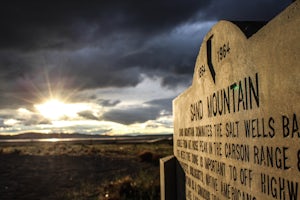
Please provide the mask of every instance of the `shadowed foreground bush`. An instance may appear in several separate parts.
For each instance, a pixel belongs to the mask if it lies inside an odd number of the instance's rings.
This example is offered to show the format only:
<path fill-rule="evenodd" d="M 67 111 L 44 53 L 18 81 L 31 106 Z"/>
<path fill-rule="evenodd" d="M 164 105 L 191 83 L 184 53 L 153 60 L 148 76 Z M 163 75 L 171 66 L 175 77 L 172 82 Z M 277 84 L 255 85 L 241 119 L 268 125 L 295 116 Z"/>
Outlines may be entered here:
<path fill-rule="evenodd" d="M 99 197 L 101 198 L 99 199 L 116 200 L 137 200 L 141 199 L 146 200 L 155 200 L 160 198 L 160 186 L 158 181 L 153 179 L 149 180 L 145 180 L 145 179 L 150 178 L 149 175 L 146 177 L 138 177 L 135 179 L 129 176 L 124 177 L 114 182 L 112 182 L 107 186 L 105 187 L 105 191 L 104 198 Z"/>
<path fill-rule="evenodd" d="M 159 165 L 159 159 L 164 156 L 148 151 L 142 151 L 142 152 L 138 154 L 138 158 L 139 157 L 141 162 L 145 162 L 152 163 L 156 165 Z"/>

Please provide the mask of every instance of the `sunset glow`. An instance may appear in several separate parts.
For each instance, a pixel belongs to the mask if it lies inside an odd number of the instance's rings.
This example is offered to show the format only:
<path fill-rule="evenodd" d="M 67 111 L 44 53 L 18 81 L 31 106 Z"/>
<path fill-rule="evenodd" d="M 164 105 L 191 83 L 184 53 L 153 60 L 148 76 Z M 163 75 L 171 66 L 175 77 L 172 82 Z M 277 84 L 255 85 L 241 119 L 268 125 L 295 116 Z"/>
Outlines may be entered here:
<path fill-rule="evenodd" d="M 35 108 L 39 111 L 41 115 L 48 119 L 53 120 L 58 120 L 65 117 L 72 118 L 76 117 L 78 112 L 88 109 L 88 106 L 84 104 L 78 104 L 80 103 L 74 104 L 65 103 L 59 100 L 55 99 L 51 99 L 42 104 L 39 104 L 35 105 Z"/>

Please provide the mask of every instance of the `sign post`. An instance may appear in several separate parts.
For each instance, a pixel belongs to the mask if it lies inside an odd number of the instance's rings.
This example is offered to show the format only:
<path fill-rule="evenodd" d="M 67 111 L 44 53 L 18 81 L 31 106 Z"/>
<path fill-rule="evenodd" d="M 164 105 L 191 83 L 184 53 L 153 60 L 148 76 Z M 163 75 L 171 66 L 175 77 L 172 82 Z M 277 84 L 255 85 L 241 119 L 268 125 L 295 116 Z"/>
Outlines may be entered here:
<path fill-rule="evenodd" d="M 174 129 L 174 155 L 185 174 L 185 188 L 176 188 L 184 191 L 186 199 L 193 200 L 203 199 L 210 200 L 232 199 L 237 200 L 288 199 L 300 200 L 300 66 L 300 4 L 298 0 L 248 39 L 235 24 L 227 21 L 220 21 L 207 34 L 202 43 L 195 67 L 192 86 L 184 92 L 173 101 Z"/>

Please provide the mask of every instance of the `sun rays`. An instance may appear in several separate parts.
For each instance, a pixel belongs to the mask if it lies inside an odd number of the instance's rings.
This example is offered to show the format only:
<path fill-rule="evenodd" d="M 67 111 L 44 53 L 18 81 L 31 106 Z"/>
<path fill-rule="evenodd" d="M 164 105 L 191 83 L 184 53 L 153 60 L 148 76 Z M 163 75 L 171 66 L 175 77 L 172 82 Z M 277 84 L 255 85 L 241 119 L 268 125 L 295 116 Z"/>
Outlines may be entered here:
<path fill-rule="evenodd" d="M 77 117 L 77 113 L 90 109 L 88 105 L 81 103 L 64 103 L 63 101 L 56 99 L 50 99 L 45 102 L 41 104 L 36 104 L 34 107 L 38 110 L 41 115 L 48 119 L 53 120 L 59 120 L 64 118 L 68 118 L 72 119 Z"/>

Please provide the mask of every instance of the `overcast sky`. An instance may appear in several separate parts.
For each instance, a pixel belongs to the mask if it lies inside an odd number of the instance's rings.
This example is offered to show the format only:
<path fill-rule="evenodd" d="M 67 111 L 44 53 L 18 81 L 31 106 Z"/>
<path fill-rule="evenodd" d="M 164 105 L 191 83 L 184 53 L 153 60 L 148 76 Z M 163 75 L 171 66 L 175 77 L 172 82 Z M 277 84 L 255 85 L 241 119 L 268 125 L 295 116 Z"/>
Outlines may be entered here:
<path fill-rule="evenodd" d="M 267 21 L 271 19 L 289 5 L 292 1 L 264 0 L 241 1 L 235 0 L 187 0 L 183 1 L 175 0 L 161 0 L 143 1 L 139 0 L 57 1 L 49 1 L 11 0 L 1 2 L 0 13 L 0 134 L 14 134 L 28 131 L 49 132 L 75 132 L 99 134 L 150 133 L 172 133 L 172 110 L 171 105 L 172 99 L 186 89 L 191 83 L 195 61 L 203 38 L 212 26 L 219 20 L 224 19 L 232 21 Z M 73 111 L 61 111 L 66 108 L 51 107 L 52 111 L 62 114 L 52 117 L 43 113 L 38 105 L 42 105 L 52 98 L 62 102 Z"/>

